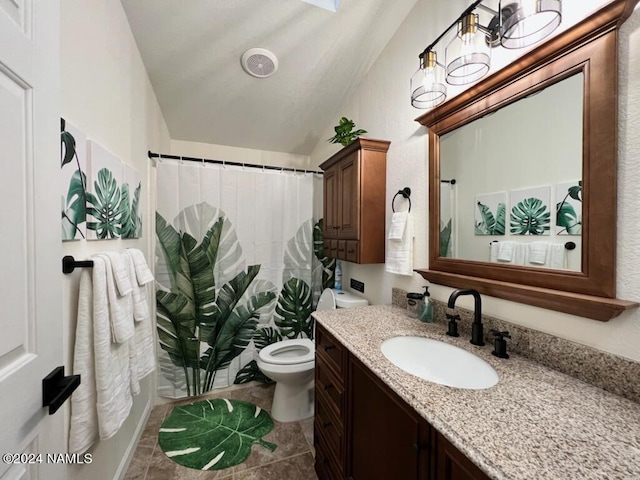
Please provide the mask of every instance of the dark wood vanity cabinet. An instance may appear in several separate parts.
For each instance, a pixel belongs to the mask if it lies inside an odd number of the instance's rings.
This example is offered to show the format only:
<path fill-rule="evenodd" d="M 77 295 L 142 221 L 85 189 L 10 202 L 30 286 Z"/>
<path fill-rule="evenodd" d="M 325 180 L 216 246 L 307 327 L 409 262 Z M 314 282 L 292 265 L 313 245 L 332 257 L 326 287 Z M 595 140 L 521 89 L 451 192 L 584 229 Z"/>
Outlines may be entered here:
<path fill-rule="evenodd" d="M 316 331 L 316 394 L 314 428 L 314 445 L 316 450 L 315 467 L 319 479 L 382 480 L 489 480 L 487 476 L 440 434 L 425 420 L 319 324 Z"/>
<path fill-rule="evenodd" d="M 324 251 L 330 257 L 357 263 L 383 263 L 385 250 L 385 203 L 386 181 L 386 155 L 390 142 L 379 140 L 359 138 L 324 162 L 319 166 L 324 170 L 323 191 L 323 218 Z"/>

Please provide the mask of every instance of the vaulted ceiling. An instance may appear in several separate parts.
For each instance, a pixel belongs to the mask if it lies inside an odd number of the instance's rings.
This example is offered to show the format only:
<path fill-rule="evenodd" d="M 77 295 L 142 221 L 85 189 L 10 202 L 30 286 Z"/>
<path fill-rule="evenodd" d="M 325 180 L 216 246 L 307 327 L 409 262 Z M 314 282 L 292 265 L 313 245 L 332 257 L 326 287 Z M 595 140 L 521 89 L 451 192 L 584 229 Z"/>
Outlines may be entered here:
<path fill-rule="evenodd" d="M 121 0 L 166 121 L 173 139 L 302 154 L 309 154 L 331 125 L 345 114 L 340 105 L 352 93 L 414 5 L 417 0 L 342 0 L 336 13 L 296 0 Z M 244 73 L 241 64 L 242 53 L 253 47 L 266 48 L 278 57 L 279 69 L 272 77 L 256 78 Z M 409 72 L 398 72 L 408 78 Z"/>

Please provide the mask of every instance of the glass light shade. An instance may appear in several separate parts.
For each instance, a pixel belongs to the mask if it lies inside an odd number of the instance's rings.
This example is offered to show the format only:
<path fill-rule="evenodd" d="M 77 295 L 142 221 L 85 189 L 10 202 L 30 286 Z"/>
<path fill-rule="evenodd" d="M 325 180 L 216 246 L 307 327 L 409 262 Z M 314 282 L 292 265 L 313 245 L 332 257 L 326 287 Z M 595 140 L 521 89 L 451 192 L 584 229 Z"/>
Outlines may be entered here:
<path fill-rule="evenodd" d="M 561 0 L 517 0 L 502 6 L 500 10 L 502 15 L 501 36 L 501 45 L 506 48 L 511 49 L 523 48 L 531 45 L 543 39 L 549 35 L 560 25 L 562 16 L 561 11 Z"/>
<path fill-rule="evenodd" d="M 446 100 L 446 86 L 444 82 L 444 69 L 437 61 L 436 52 L 430 51 L 424 53 L 421 57 L 421 66 L 414 74 L 411 79 L 411 103 L 413 107 L 423 109 L 435 107 Z"/>
<path fill-rule="evenodd" d="M 485 40 L 485 35 L 478 27 L 478 14 L 469 14 L 458 22 L 456 35 L 451 41 L 445 50 L 446 72 L 446 82 L 452 85 L 463 85 L 477 81 L 488 73 L 490 66 L 490 48 Z"/>

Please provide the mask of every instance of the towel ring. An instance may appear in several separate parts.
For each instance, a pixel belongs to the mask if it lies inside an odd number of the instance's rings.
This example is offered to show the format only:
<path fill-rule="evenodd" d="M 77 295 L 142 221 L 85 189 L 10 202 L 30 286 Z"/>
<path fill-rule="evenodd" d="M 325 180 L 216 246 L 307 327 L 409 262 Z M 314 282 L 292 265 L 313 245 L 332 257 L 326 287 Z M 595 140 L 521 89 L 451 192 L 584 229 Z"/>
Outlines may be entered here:
<path fill-rule="evenodd" d="M 409 205 L 408 212 L 410 212 L 411 208 L 411 199 L 410 201 L 411 190 L 408 186 L 403 189 L 398 191 L 394 196 L 392 200 L 392 212 L 396 213 L 395 212 L 394 203 L 397 196 L 400 195 L 409 201 Z"/>

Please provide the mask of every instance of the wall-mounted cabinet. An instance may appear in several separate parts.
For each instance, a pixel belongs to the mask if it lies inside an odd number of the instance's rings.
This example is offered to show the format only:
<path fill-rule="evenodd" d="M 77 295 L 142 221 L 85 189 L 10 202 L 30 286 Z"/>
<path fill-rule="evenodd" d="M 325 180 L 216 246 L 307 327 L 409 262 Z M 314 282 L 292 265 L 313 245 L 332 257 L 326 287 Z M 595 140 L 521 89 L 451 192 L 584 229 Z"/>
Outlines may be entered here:
<path fill-rule="evenodd" d="M 385 263 L 385 209 L 386 187 L 386 153 L 391 142 L 379 140 L 359 138 L 321 164 L 320 168 L 324 170 L 324 206 L 323 210 L 324 222 L 324 252 L 330 257 L 357 263 Z"/>
<path fill-rule="evenodd" d="M 417 480 L 489 480 L 487 476 L 370 370 L 319 324 L 316 331 L 316 394 L 314 430 L 314 443 L 316 451 L 315 467 L 319 480 L 347 479 L 352 480 L 390 479 Z"/>

